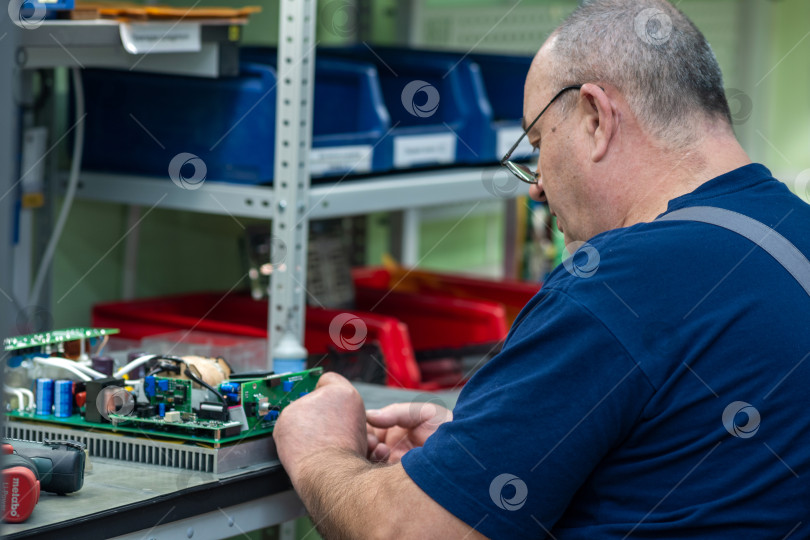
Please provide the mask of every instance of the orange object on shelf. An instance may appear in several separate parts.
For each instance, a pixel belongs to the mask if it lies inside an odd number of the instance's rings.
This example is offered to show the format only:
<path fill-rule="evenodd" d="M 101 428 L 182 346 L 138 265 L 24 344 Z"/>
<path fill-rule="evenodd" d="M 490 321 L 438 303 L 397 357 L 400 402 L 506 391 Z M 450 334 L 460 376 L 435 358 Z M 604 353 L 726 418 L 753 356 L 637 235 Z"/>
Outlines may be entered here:
<path fill-rule="evenodd" d="M 198 22 L 208 20 L 229 20 L 242 22 L 247 20 L 250 15 L 261 12 L 262 8 L 258 6 L 247 6 L 239 8 L 219 7 L 182 7 L 151 5 L 147 6 L 128 2 L 84 2 L 76 1 L 74 11 L 78 18 L 84 19 L 95 18 L 102 18 L 126 21 L 134 20 L 141 21 L 156 21 L 179 20 L 191 22 Z"/>

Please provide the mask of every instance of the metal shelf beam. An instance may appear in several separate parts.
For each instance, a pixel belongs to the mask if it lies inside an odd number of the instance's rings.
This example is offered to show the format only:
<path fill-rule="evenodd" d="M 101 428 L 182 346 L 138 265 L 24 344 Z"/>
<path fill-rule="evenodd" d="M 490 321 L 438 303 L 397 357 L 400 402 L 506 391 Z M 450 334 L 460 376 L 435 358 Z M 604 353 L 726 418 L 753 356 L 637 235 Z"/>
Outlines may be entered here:
<path fill-rule="evenodd" d="M 498 196 L 487 190 L 484 178 L 490 178 L 501 169 L 497 167 L 474 168 L 470 167 L 397 174 L 316 185 L 309 189 L 308 219 L 320 219 L 443 205 L 494 199 Z M 198 189 L 191 191 L 178 188 L 167 178 L 142 177 L 83 171 L 77 195 L 80 199 L 145 206 L 251 218 L 272 219 L 277 209 L 273 187 L 240 185 L 207 181 Z M 513 193 L 504 194 L 515 197 L 528 194 L 528 187 L 519 186 Z"/>
<path fill-rule="evenodd" d="M 238 43 L 231 40 L 230 28 L 232 24 L 226 21 L 207 21 L 203 23 L 178 23 L 177 29 L 185 25 L 200 25 L 201 50 L 197 52 L 173 52 L 146 54 L 131 54 L 126 51 L 121 40 L 121 23 L 117 21 L 94 20 L 90 21 L 45 21 L 38 27 L 22 33 L 21 49 L 17 59 L 21 68 L 28 69 L 63 67 L 88 67 L 122 69 L 192 76 L 213 77 L 238 74 Z"/>
<path fill-rule="evenodd" d="M 269 219 L 273 216 L 274 193 L 270 188 L 223 183 L 208 180 L 196 190 L 186 190 L 178 187 L 168 178 L 159 178 L 148 176 L 133 176 L 108 173 L 82 172 L 76 195 L 77 199 L 126 204 L 139 206 L 191 211 L 212 214 Z"/>
<path fill-rule="evenodd" d="M 489 182 L 503 168 L 498 167 L 469 167 L 395 174 L 377 177 L 316 186 L 310 190 L 310 218 L 314 219 L 366 214 L 376 212 L 403 210 L 502 198 L 510 198 L 528 194 L 528 186 L 516 186 L 507 193 L 492 192 Z"/>

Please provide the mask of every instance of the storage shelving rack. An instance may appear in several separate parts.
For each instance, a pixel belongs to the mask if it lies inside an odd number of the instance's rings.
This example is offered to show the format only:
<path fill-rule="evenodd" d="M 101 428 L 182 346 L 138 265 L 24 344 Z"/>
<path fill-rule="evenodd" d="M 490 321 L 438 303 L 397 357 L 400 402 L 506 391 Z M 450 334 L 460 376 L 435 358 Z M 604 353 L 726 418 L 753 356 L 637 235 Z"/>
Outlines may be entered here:
<path fill-rule="evenodd" d="M 14 288 L 14 273 L 29 272 L 31 246 L 27 245 L 21 250 L 15 250 L 15 236 L 23 243 L 31 239 L 31 223 L 17 222 L 18 201 L 16 190 L 26 172 L 18 171 L 19 156 L 22 152 L 19 107 L 28 88 L 29 76 L 34 70 L 62 67 L 95 67 L 125 69 L 163 73 L 178 73 L 191 76 L 214 77 L 238 73 L 238 46 L 231 33 L 234 26 L 230 21 L 211 21 L 203 23 L 177 23 L 199 28 L 200 47 L 198 51 L 132 55 L 125 50 L 121 36 L 121 23 L 114 21 L 77 21 L 41 20 L 19 25 L 4 13 L 0 20 L 0 71 L 5 82 L 0 89 L 0 217 L 4 221 L 0 227 L 0 330 L 4 336 L 13 335 L 16 312 L 20 307 L 15 305 L 11 295 Z M 39 159 L 54 165 L 52 148 Z M 37 220 L 39 230 L 49 222 L 47 218 Z"/>
<path fill-rule="evenodd" d="M 207 180 L 199 189 L 185 190 L 175 187 L 168 179 L 82 171 L 76 198 L 83 199 L 272 220 L 273 245 L 286 250 L 283 264 L 275 264 L 271 285 L 268 357 L 282 332 L 289 331 L 301 342 L 303 338 L 306 272 L 306 247 L 309 220 L 386 211 L 402 212 L 403 218 L 403 253 L 413 261 L 417 248 L 414 239 L 418 223 L 417 208 L 504 198 L 487 190 L 486 181 L 494 177 L 497 167 L 471 167 L 409 172 L 358 179 L 347 179 L 311 187 L 307 156 L 311 147 L 312 101 L 316 47 L 316 0 L 282 0 L 280 4 L 275 165 L 273 186 L 244 186 Z M 182 65 L 184 74 L 208 77 L 236 73 L 239 61 L 235 45 L 228 40 L 227 25 L 203 27 L 203 47 L 199 53 L 173 53 L 146 55 L 136 60 L 122 49 L 115 22 L 85 23 L 53 21 L 35 30 L 19 31 L 29 67 L 47 67 L 66 66 L 131 68 L 137 61 L 137 69 L 156 72 L 174 72 Z M 3 330 L 12 327 L 13 311 L 10 303 L 0 309 L 5 319 Z M 9 240 L 6 234 L 0 243 L 0 257 L 3 253 Z M 10 142 L 18 135 L 3 126 Z M 0 287 L 10 286 L 0 271 Z M 8 74 L 14 67 L 0 64 Z"/>
<path fill-rule="evenodd" d="M 0 331 L 4 336 L 10 334 L 14 317 L 14 305 L 9 296 L 13 283 L 13 242 L 12 229 L 14 225 L 16 201 L 13 192 L 17 174 L 16 169 L 18 141 L 18 126 L 16 120 L 16 107 L 14 91 L 16 53 L 20 37 L 21 29 L 14 25 L 9 17 L 0 17 L 0 70 L 6 83 L 0 85 L 0 221 L 0 262 L 0 311 Z"/>

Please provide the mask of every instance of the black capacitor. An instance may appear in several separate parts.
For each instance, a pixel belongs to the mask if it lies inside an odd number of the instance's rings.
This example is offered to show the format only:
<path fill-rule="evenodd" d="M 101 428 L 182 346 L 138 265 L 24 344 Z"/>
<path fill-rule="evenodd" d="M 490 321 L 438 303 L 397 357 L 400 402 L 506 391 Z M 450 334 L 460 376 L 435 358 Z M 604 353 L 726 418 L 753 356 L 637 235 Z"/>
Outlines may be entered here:
<path fill-rule="evenodd" d="M 113 358 L 105 356 L 98 357 L 92 357 L 92 368 L 110 377 L 113 375 L 114 367 L 114 362 Z"/>
<path fill-rule="evenodd" d="M 155 406 L 151 405 L 145 405 L 147 406 L 140 407 L 137 411 L 137 415 L 142 418 L 149 418 L 154 416 L 157 414 L 157 410 Z"/>
<path fill-rule="evenodd" d="M 146 365 L 142 364 L 129 372 L 129 377 L 132 379 L 142 379 L 145 375 L 145 369 Z M 139 358 L 145 354 L 147 354 L 141 351 L 135 351 L 127 354 L 127 364 Z"/>

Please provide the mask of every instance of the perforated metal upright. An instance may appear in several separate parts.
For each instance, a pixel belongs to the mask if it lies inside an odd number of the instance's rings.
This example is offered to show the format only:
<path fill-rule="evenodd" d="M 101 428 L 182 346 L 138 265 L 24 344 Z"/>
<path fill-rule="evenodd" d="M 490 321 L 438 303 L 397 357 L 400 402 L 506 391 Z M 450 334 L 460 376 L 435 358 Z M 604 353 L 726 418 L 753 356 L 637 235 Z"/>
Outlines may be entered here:
<path fill-rule="evenodd" d="M 15 58 L 20 30 L 4 12 L 0 20 L 0 80 L 7 81 L 0 86 L 0 221 L 0 286 L 0 337 L 10 336 L 14 320 L 15 308 L 10 296 L 13 284 L 13 242 L 16 200 L 18 196 L 16 190 L 19 140 L 18 135 L 18 118 L 14 95 L 17 84 L 17 72 L 15 68 Z"/>
<path fill-rule="evenodd" d="M 278 57 L 278 77 L 274 182 L 275 205 L 272 229 L 273 270 L 270 283 L 268 368 L 272 368 L 272 354 L 282 335 L 289 331 L 302 344 L 304 335 L 304 317 L 308 228 L 308 209 L 310 180 L 309 155 L 311 144 L 315 51 L 316 0 L 281 0 Z"/>

